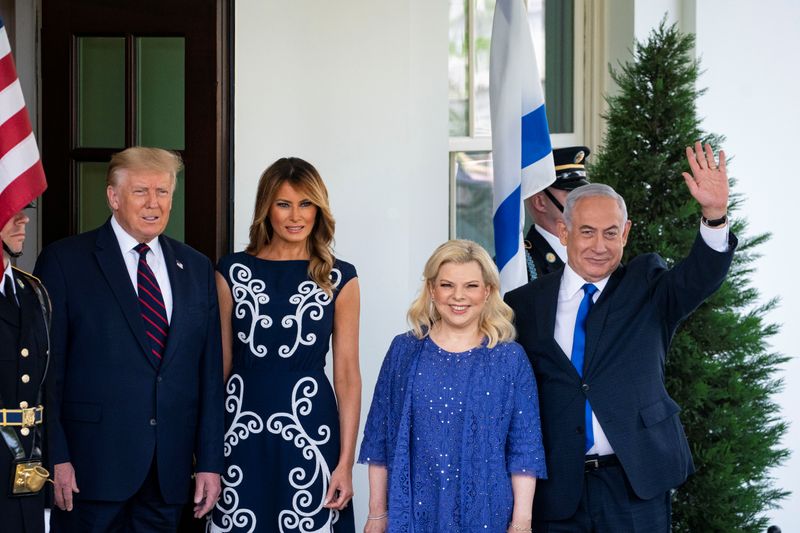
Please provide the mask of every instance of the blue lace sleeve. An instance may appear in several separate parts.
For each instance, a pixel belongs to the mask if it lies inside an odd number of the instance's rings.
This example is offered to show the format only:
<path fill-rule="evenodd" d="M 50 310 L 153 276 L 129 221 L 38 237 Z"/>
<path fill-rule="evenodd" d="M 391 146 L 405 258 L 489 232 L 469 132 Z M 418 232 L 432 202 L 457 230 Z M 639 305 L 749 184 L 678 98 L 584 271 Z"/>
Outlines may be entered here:
<path fill-rule="evenodd" d="M 509 473 L 526 474 L 542 479 L 547 479 L 543 442 L 541 432 L 537 388 L 532 369 L 523 349 L 517 343 L 513 343 L 509 346 L 512 350 L 511 358 L 514 362 L 515 375 L 513 381 L 514 407 L 507 442 L 507 465 Z"/>
<path fill-rule="evenodd" d="M 366 423 L 358 460 L 362 464 L 374 464 L 387 465 L 387 452 L 386 448 L 389 426 L 391 396 L 392 356 L 398 345 L 398 339 L 395 337 L 383 361 L 374 391 L 370 408 Z"/>

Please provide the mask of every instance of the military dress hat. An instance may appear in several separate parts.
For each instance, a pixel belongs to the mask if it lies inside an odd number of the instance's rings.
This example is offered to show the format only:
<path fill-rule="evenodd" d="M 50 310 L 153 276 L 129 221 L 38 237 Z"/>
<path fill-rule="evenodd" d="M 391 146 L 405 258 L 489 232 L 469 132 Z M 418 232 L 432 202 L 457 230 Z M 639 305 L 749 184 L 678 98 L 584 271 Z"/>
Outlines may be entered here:
<path fill-rule="evenodd" d="M 553 150 L 556 178 L 555 182 L 550 187 L 561 190 L 570 191 L 588 183 L 586 171 L 586 159 L 590 153 L 590 148 L 583 146 L 559 148 Z"/>

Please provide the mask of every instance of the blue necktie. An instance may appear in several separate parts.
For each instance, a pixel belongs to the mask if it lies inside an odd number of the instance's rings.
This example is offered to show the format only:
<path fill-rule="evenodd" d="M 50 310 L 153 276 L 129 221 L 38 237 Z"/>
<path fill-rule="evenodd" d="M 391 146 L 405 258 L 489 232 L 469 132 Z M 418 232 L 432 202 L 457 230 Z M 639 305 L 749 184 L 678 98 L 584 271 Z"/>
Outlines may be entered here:
<path fill-rule="evenodd" d="M 578 309 L 575 326 L 571 354 L 571 362 L 576 369 L 579 376 L 583 377 L 583 370 L 586 339 L 586 321 L 590 310 L 593 304 L 593 295 L 598 289 L 592 284 L 584 284 L 582 288 L 584 292 L 584 296 Z M 592 413 L 588 398 L 585 403 L 585 452 L 593 447 L 594 441 L 592 423 Z"/>
<path fill-rule="evenodd" d="M 134 249 L 139 255 L 139 259 L 137 271 L 137 288 L 140 310 L 144 325 L 148 343 L 151 347 L 151 354 L 157 365 L 161 362 L 165 347 L 169 330 L 169 324 L 162 294 L 156 278 L 146 260 L 146 254 L 151 250 L 147 244 L 138 244 Z"/>

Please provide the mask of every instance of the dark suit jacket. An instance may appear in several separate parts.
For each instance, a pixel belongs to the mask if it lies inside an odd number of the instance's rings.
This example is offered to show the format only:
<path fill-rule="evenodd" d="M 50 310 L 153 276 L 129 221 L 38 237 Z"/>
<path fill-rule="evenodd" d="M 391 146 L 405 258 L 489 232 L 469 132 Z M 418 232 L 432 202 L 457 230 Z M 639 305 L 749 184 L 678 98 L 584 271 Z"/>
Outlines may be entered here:
<path fill-rule="evenodd" d="M 535 225 L 532 224 L 525 238 L 525 245 L 526 251 L 532 260 L 535 267 L 535 272 L 531 271 L 530 264 L 527 264 L 528 281 L 531 281 L 553 272 L 561 270 L 565 266 L 563 262 L 544 237 L 536 230 Z M 548 254 L 552 254 L 553 261 L 547 261 Z"/>
<path fill-rule="evenodd" d="M 33 287 L 37 281 L 24 272 L 13 268 L 19 307 L 11 305 L 0 297 L 0 396 L 4 408 L 19 409 L 23 400 L 31 408 L 36 406 L 40 387 L 47 367 L 47 328 L 42 307 Z M 8 496 L 10 484 L 13 456 L 4 441 L 0 438 L 0 518 L 0 531 L 44 531 L 44 491 L 36 496 L 13 498 Z M 28 455 L 34 443 L 35 431 L 25 437 L 16 426 L 15 431 Z M 23 375 L 28 375 L 27 383 L 22 380 Z M 41 447 L 41 442 L 37 440 L 37 447 Z M 49 416 L 45 410 L 44 417 Z"/>
<path fill-rule="evenodd" d="M 562 273 L 555 273 L 536 280 L 507 294 L 505 299 L 515 312 L 519 341 L 530 358 L 537 379 L 547 466 L 550 477 L 537 483 L 534 511 L 536 520 L 561 520 L 574 515 L 580 499 L 584 474 L 584 401 L 588 399 L 635 492 L 640 498 L 649 499 L 683 483 L 694 468 L 688 444 L 678 414 L 681 408 L 668 396 L 664 383 L 665 355 L 678 324 L 721 285 L 727 273 L 737 240 L 730 234 L 729 252 L 715 252 L 698 236 L 688 257 L 671 269 L 655 253 L 639 256 L 615 271 L 588 316 L 583 380 L 554 339 L 557 299 Z"/>
<path fill-rule="evenodd" d="M 135 292 L 110 221 L 98 229 L 56 242 L 42 250 L 35 269 L 49 290 L 53 304 L 51 367 L 48 377 L 48 428 L 51 463 L 73 462 L 80 499 L 126 501 L 140 488 L 156 456 L 161 492 L 167 504 L 185 503 L 192 472 L 223 472 L 223 387 L 219 312 L 213 268 L 208 259 L 190 247 L 164 236 L 159 237 L 171 286 L 173 306 L 169 335 L 160 369 L 147 354 L 149 350 Z"/>

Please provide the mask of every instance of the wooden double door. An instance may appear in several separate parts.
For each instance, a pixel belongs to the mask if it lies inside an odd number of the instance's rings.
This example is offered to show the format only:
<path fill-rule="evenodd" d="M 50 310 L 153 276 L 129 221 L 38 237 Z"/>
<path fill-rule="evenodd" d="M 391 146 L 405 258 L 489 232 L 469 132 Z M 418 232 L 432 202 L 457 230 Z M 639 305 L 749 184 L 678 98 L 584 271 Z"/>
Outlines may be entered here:
<path fill-rule="evenodd" d="M 44 243 L 100 226 L 110 213 L 105 201 L 105 173 L 111 154 L 133 145 L 156 146 L 180 152 L 186 167 L 179 177 L 167 234 L 193 246 L 214 260 L 228 251 L 230 239 L 231 127 L 231 1 L 225 0 L 48 0 L 42 2 L 42 63 L 41 150 L 49 186 L 42 203 L 42 234 Z"/>

